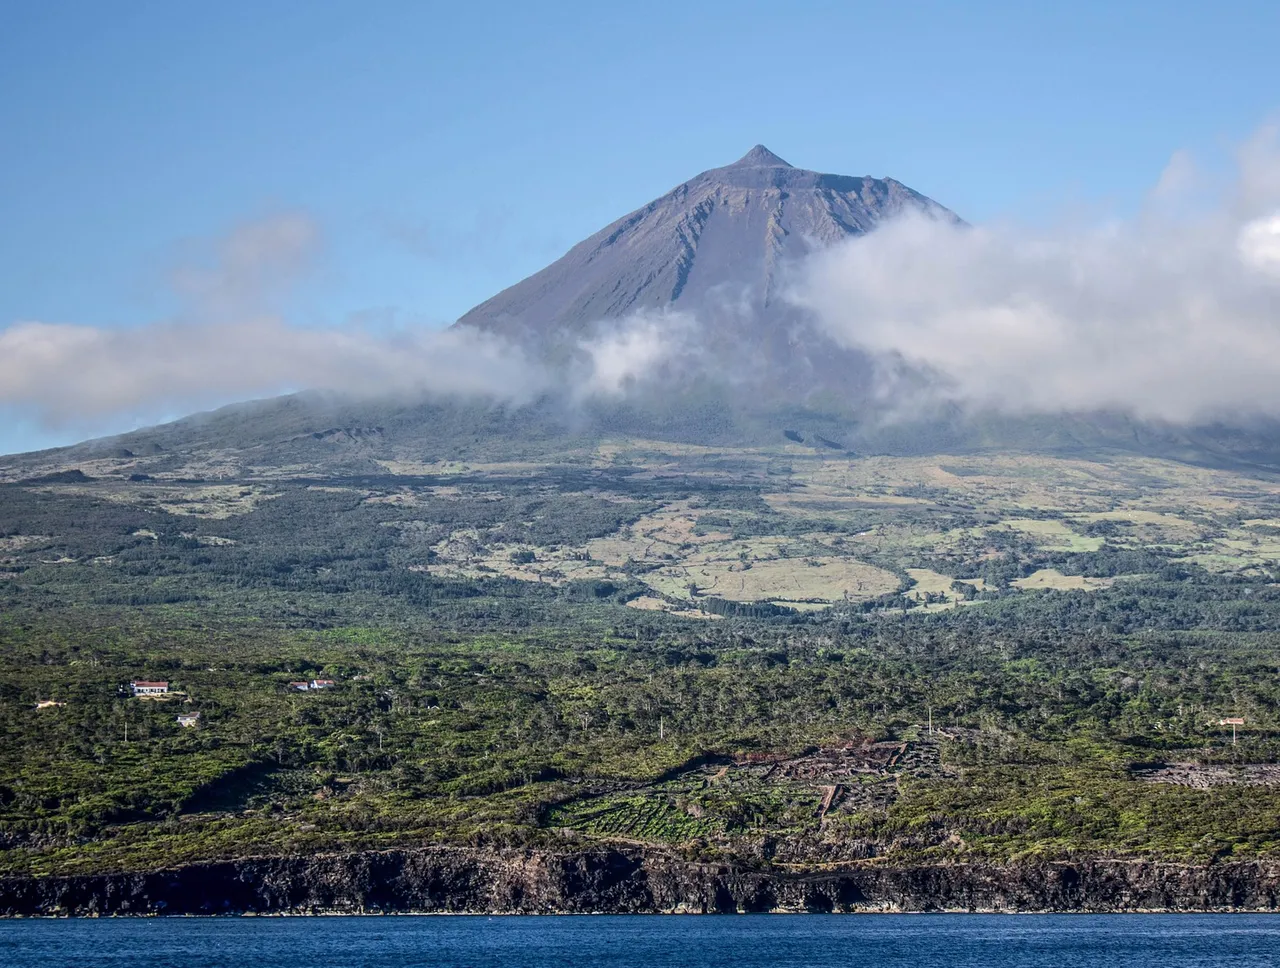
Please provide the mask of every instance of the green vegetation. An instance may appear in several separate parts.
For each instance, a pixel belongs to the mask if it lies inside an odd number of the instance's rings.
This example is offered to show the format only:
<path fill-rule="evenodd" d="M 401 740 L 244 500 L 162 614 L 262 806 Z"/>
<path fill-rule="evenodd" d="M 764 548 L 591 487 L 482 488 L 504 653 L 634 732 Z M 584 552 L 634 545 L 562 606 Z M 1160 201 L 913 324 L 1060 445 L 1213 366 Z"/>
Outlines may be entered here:
<path fill-rule="evenodd" d="M 161 865 L 199 858 L 429 842 L 539 842 L 588 837 L 670 845 L 703 856 L 820 858 L 1051 855 L 1094 852 L 1204 859 L 1272 851 L 1280 822 L 1280 789 L 1248 772 L 1280 754 L 1280 677 L 1270 633 L 1064 634 L 1025 606 L 999 621 L 972 621 L 978 610 L 862 619 L 837 639 L 823 623 L 683 623 L 614 605 L 595 605 L 575 625 L 526 633 L 434 635 L 408 629 L 274 629 L 251 623 L 218 626 L 171 610 L 10 615 L 3 624 L 0 714 L 0 822 L 5 870 L 43 872 Z M 1135 767 L 1188 760 L 1225 773 L 1205 790 L 1146 780 Z M 185 695 L 167 701 L 126 698 L 117 687 L 141 676 L 166 678 Z M 1223 711 L 1245 714 L 1249 724 L 1236 747 L 1215 721 Z M 906 745 L 900 764 L 855 752 L 875 743 Z M 287 684 L 312 677 L 337 679 L 333 690 L 299 693 Z M 195 729 L 178 727 L 175 714 L 189 708 L 203 714 Z M 832 786 L 840 793 L 820 819 L 820 801 Z"/>
<path fill-rule="evenodd" d="M 1116 855 L 1196 860 L 1265 855 L 1280 851 L 1280 588 L 1275 583 L 1280 487 L 1266 479 L 1135 458 L 1108 464 L 1028 458 L 862 458 L 796 444 L 733 451 L 624 440 L 538 463 L 478 465 L 384 461 L 373 474 L 261 473 L 230 465 L 207 479 L 137 458 L 102 460 L 75 474 L 0 484 L 0 873 L 41 873 L 157 867 L 201 859 L 436 843 L 576 844 L 612 841 L 657 845 L 692 857 L 780 864 Z M 169 680 L 175 695 L 141 700 L 122 688 L 134 678 Z M 298 691 L 291 682 L 335 679 L 333 689 Z M 1237 746 L 1218 720 L 1244 717 Z M 178 725 L 179 712 L 200 712 L 194 728 Z"/>

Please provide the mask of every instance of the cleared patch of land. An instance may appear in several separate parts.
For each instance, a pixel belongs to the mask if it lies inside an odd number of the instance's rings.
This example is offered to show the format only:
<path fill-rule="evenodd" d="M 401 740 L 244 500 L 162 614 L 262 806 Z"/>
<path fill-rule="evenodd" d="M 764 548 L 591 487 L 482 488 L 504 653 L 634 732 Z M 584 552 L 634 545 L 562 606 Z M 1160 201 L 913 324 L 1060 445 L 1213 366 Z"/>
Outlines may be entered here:
<path fill-rule="evenodd" d="M 1039 569 L 1028 576 L 1014 580 L 1012 584 L 1017 587 L 1026 590 L 1048 589 L 1061 590 L 1093 590 L 1109 587 L 1115 580 L 1110 578 L 1099 578 L 1065 575 L 1055 569 Z"/>
<path fill-rule="evenodd" d="M 718 556 L 721 549 L 715 548 L 692 556 L 680 565 L 663 568 L 643 576 L 646 582 L 666 594 L 680 597 L 711 596 L 739 602 L 773 601 L 792 602 L 832 602 L 874 598 L 897 589 L 901 580 L 892 573 L 852 558 L 828 556 L 774 557 L 755 546 L 742 557 Z M 723 551 L 733 552 L 732 544 Z"/>
<path fill-rule="evenodd" d="M 721 616 L 710 613 L 691 607 L 683 608 L 676 606 L 661 598 L 646 595 L 631 599 L 626 603 L 628 607 L 645 611 L 659 611 L 687 618 L 719 620 Z"/>
<path fill-rule="evenodd" d="M 1052 519 L 1036 519 L 1014 518 L 1000 522 L 1004 526 L 1033 537 L 1042 546 L 1049 549 L 1072 551 L 1097 551 L 1104 543 L 1104 537 L 1087 537 L 1077 533 L 1060 520 Z"/>

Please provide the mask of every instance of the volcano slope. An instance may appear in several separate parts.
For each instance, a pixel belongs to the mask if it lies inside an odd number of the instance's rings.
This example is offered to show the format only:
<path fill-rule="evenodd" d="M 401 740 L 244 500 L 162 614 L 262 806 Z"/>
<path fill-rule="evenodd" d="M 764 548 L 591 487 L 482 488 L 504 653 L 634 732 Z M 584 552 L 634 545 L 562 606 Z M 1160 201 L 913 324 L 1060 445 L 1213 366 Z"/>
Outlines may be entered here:
<path fill-rule="evenodd" d="M 825 174 L 793 167 L 759 144 L 737 162 L 705 172 L 597 232 L 549 266 L 477 306 L 460 319 L 458 324 L 501 333 L 519 341 L 549 340 L 566 333 L 580 335 L 601 320 L 621 319 L 642 310 L 677 311 L 730 318 L 736 339 L 761 339 L 786 316 L 786 303 L 781 297 L 788 266 L 816 249 L 868 233 L 884 221 L 909 211 L 958 223 L 959 218 L 939 204 L 892 179 Z M 756 327 L 744 335 L 743 323 Z"/>
<path fill-rule="evenodd" d="M 72 448 L 0 460 L 0 910 L 12 913 L 357 909 L 546 910 L 1271 907 L 1277 902 L 1280 491 L 1266 435 L 1148 427 L 1105 416 L 1016 421 L 961 415 L 913 428 L 858 420 L 804 401 L 736 410 L 731 399 L 694 390 L 668 399 L 503 407 L 455 401 L 356 403 L 302 394 Z M 800 234 L 785 218 L 811 176 L 758 153 L 691 182 L 716 196 L 684 283 L 662 306 L 713 290 L 697 276 L 724 219 L 739 209 L 760 225 L 760 258 Z M 464 325 L 519 325 L 539 340 L 538 294 L 567 286 L 546 280 L 508 293 Z M 786 182 L 781 237 L 722 185 Z M 858 199 L 920 199 L 882 181 L 823 203 L 853 226 Z M 573 279 L 612 255 L 611 231 L 578 253 Z M 167 680 L 164 697 L 133 698 L 130 680 Z M 549 333 L 573 329 L 571 303 L 556 302 Z M 623 221 L 617 240 L 667 210 L 659 206 Z M 620 314 L 649 296 L 642 287 L 616 304 Z M 606 312 L 593 294 L 578 319 Z M 767 272 L 751 299 L 770 300 Z"/>

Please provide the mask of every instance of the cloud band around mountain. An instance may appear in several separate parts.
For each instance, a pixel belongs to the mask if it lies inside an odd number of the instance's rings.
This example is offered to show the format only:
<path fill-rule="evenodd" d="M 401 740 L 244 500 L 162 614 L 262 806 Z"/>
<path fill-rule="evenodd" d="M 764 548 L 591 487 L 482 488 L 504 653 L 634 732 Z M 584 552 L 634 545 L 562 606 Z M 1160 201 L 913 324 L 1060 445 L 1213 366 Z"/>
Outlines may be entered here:
<path fill-rule="evenodd" d="M 816 320 L 815 354 L 830 353 L 823 339 L 879 360 L 881 401 L 892 407 L 895 393 L 1017 412 L 1109 409 L 1178 422 L 1254 413 L 1280 416 L 1280 151 L 1275 128 L 1266 128 L 1240 149 L 1235 180 L 1212 203 L 1188 156 L 1178 152 L 1137 217 L 1035 232 L 1010 225 L 971 227 L 924 215 L 899 216 L 866 235 L 817 252 L 795 267 L 788 297 Z M 174 272 L 170 283 L 182 306 L 173 318 L 134 327 L 102 328 L 60 323 L 18 322 L 0 331 L 0 404 L 45 424 L 99 432 L 226 403 L 302 389 L 321 389 L 361 396 L 452 394 L 519 403 L 567 390 L 571 399 L 618 395 L 652 377 L 740 380 L 697 318 L 682 312 L 644 312 L 567 337 L 560 364 L 554 368 L 516 341 L 472 327 L 432 330 L 292 326 L 280 308 L 285 296 L 304 280 L 324 241 L 318 225 L 304 214 L 288 213 L 241 225 Z"/>
<path fill-rule="evenodd" d="M 1140 215 L 1095 226 L 1033 231 L 1006 225 L 969 228 L 915 215 L 897 219 L 865 237 L 842 243 L 810 258 L 798 272 L 790 297 L 815 313 L 823 331 L 844 346 L 933 373 L 932 392 L 949 399 L 1013 412 L 1119 410 L 1143 417 L 1185 422 L 1256 413 L 1280 416 L 1280 151 L 1275 128 L 1264 129 L 1239 151 L 1237 177 L 1213 206 L 1203 207 L 1204 189 L 1189 173 L 1186 156 L 1178 155 Z"/>
<path fill-rule="evenodd" d="M 319 389 L 362 397 L 456 395 L 520 404 L 571 383 L 577 397 L 619 394 L 651 368 L 662 364 L 689 331 L 690 321 L 679 314 L 641 314 L 572 344 L 568 372 L 556 373 L 513 341 L 472 327 L 391 331 L 352 324 L 333 328 L 291 327 L 277 308 L 284 295 L 304 277 L 322 245 L 320 229 L 306 214 L 287 213 L 243 224 L 211 244 L 206 259 L 177 267 L 169 282 L 183 305 L 177 317 L 138 326 L 114 328 L 43 322 L 18 322 L 0 331 L 0 402 L 46 426 L 100 431 L 123 422 L 149 422 L 201 408 L 304 389 Z"/>

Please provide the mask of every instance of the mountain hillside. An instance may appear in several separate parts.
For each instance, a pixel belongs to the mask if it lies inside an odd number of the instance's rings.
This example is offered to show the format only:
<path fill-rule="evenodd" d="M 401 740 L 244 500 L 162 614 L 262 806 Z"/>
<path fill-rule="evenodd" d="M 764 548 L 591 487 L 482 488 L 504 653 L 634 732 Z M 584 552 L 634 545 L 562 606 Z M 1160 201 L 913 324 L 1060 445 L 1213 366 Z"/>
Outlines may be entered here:
<path fill-rule="evenodd" d="M 911 208 L 954 220 L 953 212 L 895 180 L 827 174 L 795 168 L 760 144 L 731 165 L 706 171 L 600 230 L 550 265 L 477 306 L 460 319 L 458 325 L 479 327 L 524 342 L 553 340 L 559 335 L 576 336 L 600 321 L 621 318 L 640 311 L 670 308 L 695 312 L 703 323 L 749 339 L 755 330 L 776 326 L 789 313 L 779 294 L 788 265 L 816 248 L 866 233 L 884 220 Z"/>

